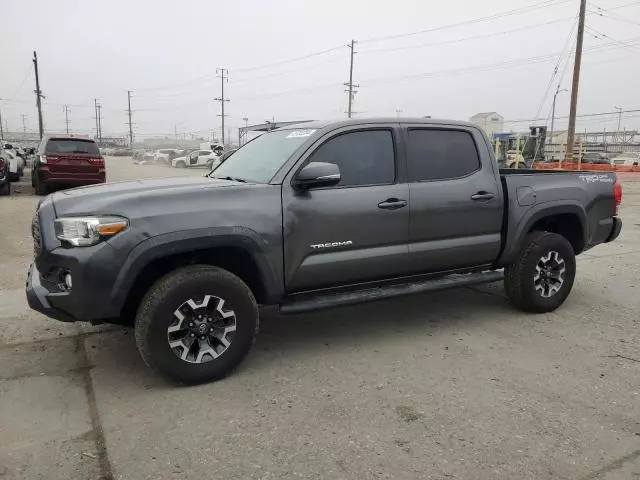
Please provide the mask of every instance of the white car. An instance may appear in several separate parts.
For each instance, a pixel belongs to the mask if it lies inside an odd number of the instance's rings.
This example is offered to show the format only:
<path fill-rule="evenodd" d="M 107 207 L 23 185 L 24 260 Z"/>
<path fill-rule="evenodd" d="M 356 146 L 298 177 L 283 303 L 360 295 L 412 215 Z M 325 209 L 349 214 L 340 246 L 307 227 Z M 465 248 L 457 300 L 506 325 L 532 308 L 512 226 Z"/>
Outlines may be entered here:
<path fill-rule="evenodd" d="M 19 181 L 20 177 L 21 177 L 24 166 L 21 167 L 22 159 L 16 155 L 13 151 L 9 150 L 5 150 L 5 155 L 9 161 L 9 177 L 10 181 L 15 182 Z"/>
<path fill-rule="evenodd" d="M 26 155 L 20 147 L 16 147 L 10 144 L 5 144 L 4 148 L 6 153 L 10 156 L 12 156 L 11 163 L 17 165 L 17 177 L 12 181 L 18 181 L 23 175 L 26 164 L 25 159 Z M 14 176 L 12 172 L 12 177 Z M 17 154 L 20 153 L 20 155 Z"/>
<path fill-rule="evenodd" d="M 636 166 L 640 164 L 640 152 L 624 152 L 618 156 L 614 157 L 612 163 L 615 165 L 621 165 Z"/>
<path fill-rule="evenodd" d="M 154 154 L 154 161 L 157 163 L 164 163 L 168 165 L 173 163 L 172 162 L 179 154 L 181 150 L 173 149 L 159 149 Z"/>
<path fill-rule="evenodd" d="M 171 165 L 177 168 L 198 167 L 206 167 L 209 165 L 217 166 L 220 161 L 220 157 L 211 150 L 198 150 L 191 152 L 186 156 L 176 158 L 172 160 Z"/>

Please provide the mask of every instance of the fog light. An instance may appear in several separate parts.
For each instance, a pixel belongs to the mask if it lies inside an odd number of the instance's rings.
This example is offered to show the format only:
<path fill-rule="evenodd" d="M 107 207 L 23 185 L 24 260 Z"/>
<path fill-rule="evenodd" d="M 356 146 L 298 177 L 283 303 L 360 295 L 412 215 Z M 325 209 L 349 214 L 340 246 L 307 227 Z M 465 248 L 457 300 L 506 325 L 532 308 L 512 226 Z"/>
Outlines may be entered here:
<path fill-rule="evenodd" d="M 64 277 L 64 281 L 66 288 L 70 290 L 72 287 L 72 278 L 70 273 L 66 273 Z"/>

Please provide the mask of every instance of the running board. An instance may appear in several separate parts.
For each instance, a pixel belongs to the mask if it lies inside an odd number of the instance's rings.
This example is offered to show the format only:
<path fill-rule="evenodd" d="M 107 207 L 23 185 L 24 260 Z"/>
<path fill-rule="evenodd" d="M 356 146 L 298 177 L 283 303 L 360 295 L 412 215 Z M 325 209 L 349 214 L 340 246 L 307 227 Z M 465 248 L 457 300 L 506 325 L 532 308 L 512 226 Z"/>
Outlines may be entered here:
<path fill-rule="evenodd" d="M 501 281 L 504 277 L 503 271 L 488 271 L 479 273 L 463 274 L 454 274 L 443 277 L 411 283 L 399 284 L 331 294 L 306 294 L 298 299 L 291 297 L 280 305 L 280 312 L 290 314 L 356 304 L 367 302 L 420 293 Z"/>

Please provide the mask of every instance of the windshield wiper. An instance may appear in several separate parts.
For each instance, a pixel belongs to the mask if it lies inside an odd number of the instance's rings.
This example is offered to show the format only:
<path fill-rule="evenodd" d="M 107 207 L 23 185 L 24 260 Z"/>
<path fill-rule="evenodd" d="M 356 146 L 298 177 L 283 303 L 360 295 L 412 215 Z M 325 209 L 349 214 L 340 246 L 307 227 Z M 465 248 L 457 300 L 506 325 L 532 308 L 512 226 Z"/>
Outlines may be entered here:
<path fill-rule="evenodd" d="M 212 176 L 211 178 L 226 180 L 239 182 L 243 183 L 247 183 L 247 180 L 240 178 L 236 177 L 226 176 L 222 177 Z"/>

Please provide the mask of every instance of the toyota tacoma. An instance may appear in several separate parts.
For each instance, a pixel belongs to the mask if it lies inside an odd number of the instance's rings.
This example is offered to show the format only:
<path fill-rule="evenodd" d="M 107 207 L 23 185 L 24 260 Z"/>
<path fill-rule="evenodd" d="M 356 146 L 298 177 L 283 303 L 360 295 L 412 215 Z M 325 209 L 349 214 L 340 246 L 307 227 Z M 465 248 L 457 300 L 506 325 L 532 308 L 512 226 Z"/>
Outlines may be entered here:
<path fill-rule="evenodd" d="M 217 380 L 231 371 L 247 355 L 259 327 L 259 306 L 278 305 L 282 313 L 294 313 L 440 289 L 504 280 L 506 293 L 516 307 L 527 312 L 549 312 L 559 307 L 570 293 L 576 272 L 576 255 L 619 236 L 622 224 L 617 212 L 623 193 L 614 173 L 527 169 L 499 170 L 489 140 L 477 126 L 464 122 L 427 119 L 372 119 L 323 123 L 315 122 L 274 130 L 246 144 L 206 176 L 134 181 L 78 188 L 52 194 L 42 200 L 32 221 L 35 257 L 25 284 L 28 304 L 54 320 L 133 323 L 138 348 L 145 362 L 166 377 L 186 384 Z"/>

